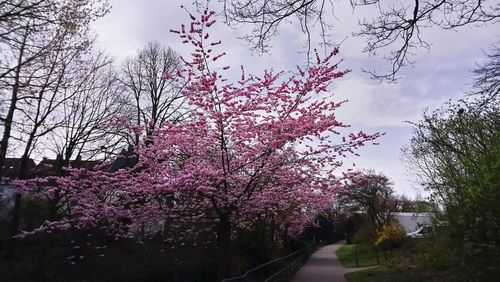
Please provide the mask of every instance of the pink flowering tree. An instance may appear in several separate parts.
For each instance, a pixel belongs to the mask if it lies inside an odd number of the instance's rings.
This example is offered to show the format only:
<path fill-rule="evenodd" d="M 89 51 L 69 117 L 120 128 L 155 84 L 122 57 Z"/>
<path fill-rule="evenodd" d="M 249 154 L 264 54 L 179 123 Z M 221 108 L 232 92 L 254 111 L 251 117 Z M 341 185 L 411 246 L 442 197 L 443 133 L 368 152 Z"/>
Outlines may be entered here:
<path fill-rule="evenodd" d="M 191 22 L 174 31 L 186 45 L 193 49 L 190 58 L 182 58 L 185 68 L 167 75 L 169 79 L 189 80 L 188 86 L 182 91 L 191 110 L 191 118 L 182 123 L 167 123 L 145 139 L 136 152 L 139 161 L 135 167 L 112 173 L 75 170 L 70 177 L 61 178 L 42 194 L 49 198 L 56 188 L 58 196 L 65 195 L 64 211 L 58 219 L 46 223 L 41 229 L 99 227 L 119 236 L 136 236 L 139 231 L 143 234 L 160 230 L 183 230 L 183 235 L 194 235 L 202 230 L 212 234 L 217 243 L 219 272 L 221 279 L 232 272 L 231 239 L 236 230 L 248 228 L 258 218 L 272 218 L 280 230 L 295 236 L 320 213 L 331 205 L 335 193 L 341 182 L 332 173 L 340 168 L 345 154 L 355 154 L 354 150 L 379 137 L 380 133 L 368 134 L 360 132 L 342 137 L 340 131 L 348 126 L 336 119 L 335 111 L 343 102 L 334 102 L 328 88 L 333 80 L 347 73 L 338 69 L 338 62 L 332 62 L 339 50 L 335 49 L 325 59 L 316 54 L 316 63 L 305 69 L 297 68 L 296 74 L 267 71 L 261 76 L 246 74 L 242 67 L 239 81 L 228 82 L 224 76 L 231 68 L 217 64 L 226 54 L 220 50 L 220 41 L 212 40 L 207 30 L 215 23 L 214 12 L 206 10 L 196 17 L 190 14 Z"/>

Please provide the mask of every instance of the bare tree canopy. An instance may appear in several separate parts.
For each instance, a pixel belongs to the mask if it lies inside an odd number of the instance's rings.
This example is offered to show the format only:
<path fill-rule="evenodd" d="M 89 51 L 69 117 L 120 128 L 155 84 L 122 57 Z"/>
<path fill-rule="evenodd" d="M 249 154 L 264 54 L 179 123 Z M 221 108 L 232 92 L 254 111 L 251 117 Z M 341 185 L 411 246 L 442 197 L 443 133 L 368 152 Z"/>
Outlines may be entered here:
<path fill-rule="evenodd" d="M 471 0 L 419 0 L 409 1 L 349 0 L 353 9 L 362 6 L 373 6 L 378 8 L 379 13 L 370 19 L 363 19 L 359 21 L 361 29 L 352 35 L 365 38 L 366 44 L 364 51 L 372 55 L 383 54 L 383 58 L 387 60 L 390 65 L 389 71 L 379 73 L 375 70 L 365 70 L 375 79 L 393 81 L 397 79 L 397 74 L 402 67 L 413 63 L 411 57 L 418 48 L 430 48 L 430 43 L 423 38 L 423 29 L 430 27 L 438 27 L 442 29 L 457 29 L 464 26 L 482 24 L 489 22 L 497 23 L 500 16 L 500 5 L 497 1 Z M 299 23 L 303 33 L 307 35 L 308 49 L 310 51 L 311 33 L 313 28 L 319 26 L 320 34 L 323 44 L 329 45 L 333 43 L 328 38 L 334 24 L 329 19 L 336 16 L 333 13 L 335 5 L 341 5 L 331 0 L 219 0 L 222 4 L 226 22 L 231 25 L 243 24 L 252 26 L 251 33 L 243 37 L 251 44 L 251 49 L 260 53 L 269 51 L 269 40 L 278 33 L 279 27 L 282 23 L 295 21 Z"/>
<path fill-rule="evenodd" d="M 91 159 L 102 153 L 109 154 L 115 153 L 123 140 L 121 134 L 123 130 L 119 121 L 125 116 L 125 104 L 123 100 L 123 88 L 118 79 L 118 75 L 115 70 L 112 59 L 104 53 L 90 50 L 88 54 L 82 57 L 61 93 L 66 99 L 59 109 L 57 114 L 59 126 L 51 132 L 42 149 L 52 151 L 62 158 L 64 167 L 68 165 L 70 160 L 80 157 L 84 159 Z"/>
<path fill-rule="evenodd" d="M 182 120 L 186 112 L 182 108 L 184 102 L 184 98 L 181 92 L 183 87 L 182 83 L 169 77 L 180 68 L 180 58 L 174 50 L 166 47 L 156 41 L 154 42 L 148 42 L 144 48 L 138 51 L 136 56 L 125 61 L 121 74 L 121 80 L 129 96 L 129 100 L 130 118 L 136 126 L 144 127 L 148 136 L 157 126 L 162 126 L 164 122 L 168 120 L 176 122 Z M 138 136 L 136 136 L 136 142 L 138 142 Z"/>
<path fill-rule="evenodd" d="M 0 128 L 2 132 L 2 137 L 0 141 L 0 176 L 2 170 L 16 118 L 16 113 L 25 113 L 26 119 L 33 119 L 32 111 L 26 109 L 35 108 L 35 121 L 31 120 L 31 125 L 35 124 L 34 132 L 41 130 L 40 126 L 45 123 L 49 113 L 53 111 L 62 101 L 56 98 L 63 80 L 67 65 L 89 46 L 91 40 L 88 33 L 90 22 L 106 14 L 109 8 L 106 0 L 0 0 Z M 36 105 L 41 105 L 42 99 L 47 111 L 43 113 Z M 52 93 L 51 98 L 46 100 L 48 92 Z M 27 142 L 27 150 L 32 145 Z M 32 141 L 37 136 L 32 136 Z"/>
<path fill-rule="evenodd" d="M 483 103 L 490 103 L 492 100 L 497 99 L 498 95 L 500 92 L 500 42 L 497 42 L 493 47 L 491 51 L 487 55 L 489 60 L 484 64 L 479 66 L 473 70 L 474 79 L 474 88 L 476 90 L 471 93 L 474 94 L 485 97 Z"/>
<path fill-rule="evenodd" d="M 16 67 L 20 67 L 43 55 L 45 50 L 49 49 L 51 45 L 56 44 L 59 40 L 57 36 L 61 29 L 78 33 L 88 29 L 89 23 L 96 19 L 105 15 L 109 10 L 109 6 L 106 0 L 0 0 L 0 47 L 2 51 L 0 74 L 0 78 L 5 76 L 14 71 Z M 26 53 L 21 60 L 12 60 L 8 55 L 13 52 L 11 49 L 18 49 L 26 36 L 28 45 L 32 51 Z"/>

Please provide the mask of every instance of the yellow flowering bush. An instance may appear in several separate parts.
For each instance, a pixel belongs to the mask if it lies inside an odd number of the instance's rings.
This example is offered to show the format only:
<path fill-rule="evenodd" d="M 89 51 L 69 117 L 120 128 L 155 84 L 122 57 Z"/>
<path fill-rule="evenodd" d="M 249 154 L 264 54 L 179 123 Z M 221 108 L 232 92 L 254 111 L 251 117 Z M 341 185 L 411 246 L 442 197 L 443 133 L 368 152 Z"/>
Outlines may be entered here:
<path fill-rule="evenodd" d="M 382 230 L 378 232 L 377 237 L 375 241 L 375 245 L 378 246 L 389 244 L 394 244 L 399 242 L 404 239 L 406 233 L 404 229 L 401 225 L 397 220 L 392 220 L 383 226 Z"/>

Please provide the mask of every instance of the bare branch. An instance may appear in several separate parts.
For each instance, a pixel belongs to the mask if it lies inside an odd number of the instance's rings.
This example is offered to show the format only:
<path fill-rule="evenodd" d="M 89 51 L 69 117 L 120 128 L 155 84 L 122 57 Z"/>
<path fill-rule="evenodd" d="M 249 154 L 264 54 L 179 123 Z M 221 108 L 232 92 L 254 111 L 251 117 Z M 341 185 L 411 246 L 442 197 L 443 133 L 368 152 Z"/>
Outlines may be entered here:
<path fill-rule="evenodd" d="M 500 15 L 500 5 L 485 0 L 434 0 L 394 1 L 388 6 L 383 6 L 381 0 L 350 0 L 351 7 L 370 6 L 378 7 L 379 14 L 370 19 L 360 19 L 361 30 L 352 34 L 366 39 L 365 52 L 374 55 L 381 54 L 390 66 L 388 70 L 363 70 L 376 80 L 396 81 L 398 72 L 404 67 L 414 63 L 411 58 L 418 49 L 429 49 L 431 44 L 424 39 L 423 34 L 425 29 L 433 26 L 445 29 L 456 29 L 464 26 L 498 22 Z M 285 22 L 298 22 L 302 28 L 302 32 L 306 35 L 306 46 L 308 58 L 311 47 L 311 31 L 314 26 L 319 25 L 321 38 L 323 45 L 329 46 L 333 45 L 328 36 L 333 29 L 326 16 L 328 4 L 332 9 L 331 16 L 333 16 L 333 2 L 324 0 L 220 0 L 223 4 L 223 12 L 227 24 L 232 26 L 243 25 L 248 25 L 252 27 L 251 32 L 243 37 L 250 43 L 250 48 L 260 54 L 267 52 L 272 48 L 269 44 L 272 37 L 278 34 L 279 26 Z"/>

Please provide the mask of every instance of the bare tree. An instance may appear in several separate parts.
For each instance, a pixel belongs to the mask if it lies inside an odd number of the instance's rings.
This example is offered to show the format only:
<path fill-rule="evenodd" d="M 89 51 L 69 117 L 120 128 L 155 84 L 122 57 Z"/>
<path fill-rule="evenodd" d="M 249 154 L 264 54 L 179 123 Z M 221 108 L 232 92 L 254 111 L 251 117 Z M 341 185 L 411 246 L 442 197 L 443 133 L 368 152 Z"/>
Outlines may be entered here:
<path fill-rule="evenodd" d="M 2 35 L 7 33 L 16 28 L 7 24 L 22 18 L 32 18 L 41 16 L 40 11 L 48 9 L 48 5 L 54 4 L 49 1 L 40 0 L 32 1 L 27 1 L 19 0 L 15 1 L 11 0 L 0 0 L 0 20 L 2 31 Z"/>
<path fill-rule="evenodd" d="M 474 80 L 474 90 L 471 94 L 480 96 L 484 96 L 483 103 L 488 104 L 497 98 L 500 92 L 500 42 L 497 42 L 493 47 L 491 51 L 487 55 L 489 60 L 485 64 L 477 66 L 477 68 L 473 70 Z"/>
<path fill-rule="evenodd" d="M 436 0 L 390 1 L 387 5 L 380 0 L 350 0 L 353 9 L 360 6 L 376 6 L 380 13 L 371 19 L 364 19 L 359 22 L 361 30 L 353 35 L 366 38 L 367 44 L 364 51 L 374 55 L 381 51 L 391 66 L 389 70 L 378 74 L 375 70 L 366 70 L 374 79 L 394 81 L 400 68 L 413 62 L 411 58 L 417 48 L 429 48 L 431 44 L 423 38 L 423 28 L 434 26 L 444 29 L 457 29 L 464 26 L 482 24 L 489 22 L 498 22 L 500 15 L 500 5 L 494 1 L 474 0 Z M 320 28 L 320 35 L 324 44 L 329 45 L 333 43 L 328 40 L 328 34 L 332 29 L 332 23 L 328 21 L 329 16 L 333 16 L 335 4 L 332 0 L 219 0 L 223 5 L 223 13 L 228 24 L 243 24 L 252 26 L 252 32 L 244 37 L 257 52 L 265 52 L 269 50 L 269 41 L 277 32 L 280 24 L 294 20 L 300 23 L 302 30 L 307 35 L 308 50 L 310 50 L 311 29 L 318 24 Z M 201 6 L 203 1 L 196 1 Z"/>
<path fill-rule="evenodd" d="M 66 39 L 76 40 L 77 35 L 85 35 L 91 21 L 107 13 L 107 6 L 106 1 L 100 1 L 96 3 L 92 0 L 49 0 L 45 1 L 33 0 L 5 0 L 1 2 L 0 9 L 0 100 L 3 104 L 0 108 L 0 126 L 3 131 L 0 143 L 0 175 L 1 175 L 12 131 L 16 111 L 21 107 L 17 104 L 23 100 L 32 100 L 32 96 L 24 94 L 37 74 L 29 75 L 30 70 L 51 56 L 54 49 L 60 48 L 63 40 L 67 46 L 73 44 Z"/>
<path fill-rule="evenodd" d="M 71 66 L 80 55 L 89 45 L 88 35 L 89 23 L 97 17 L 102 16 L 107 10 L 101 10 L 102 6 L 96 4 L 91 0 L 49 0 L 44 4 L 34 1 L 6 1 L 0 11 L 0 48 L 1 52 L 0 67 L 0 99 L 4 108 L 0 109 L 0 126 L 4 129 L 0 143 L 0 175 L 1 177 L 6 155 L 14 129 L 18 132 L 17 140 L 23 143 L 23 153 L 18 177 L 23 179 L 26 175 L 26 163 L 36 143 L 37 139 L 56 128 L 57 124 L 51 123 L 50 117 L 61 104 L 68 98 L 61 95 L 61 90 L 67 82 L 68 73 L 72 70 Z M 17 232 L 20 220 L 21 200 L 21 194 L 16 193 L 13 213 L 9 235 L 9 241 L 5 256 L 12 257 L 15 247 L 15 241 L 13 237 Z M 9 12 L 30 3 L 34 4 L 38 9 L 31 9 L 29 13 L 14 13 L 11 17 L 7 16 Z"/>
<path fill-rule="evenodd" d="M 184 99 L 182 92 L 183 85 L 174 79 L 170 79 L 169 75 L 174 73 L 178 70 L 180 63 L 180 57 L 170 48 L 163 46 L 158 42 L 150 42 L 134 57 L 129 59 L 124 63 L 122 71 L 122 81 L 129 93 L 132 103 L 128 103 L 131 111 L 131 119 L 136 126 L 144 127 L 148 135 L 152 133 L 156 127 L 161 126 L 168 120 L 176 122 L 181 120 L 186 116 L 187 112 L 183 107 Z M 135 144 L 139 143 L 139 136 L 135 135 Z"/>
<path fill-rule="evenodd" d="M 447 30 L 456 29 L 468 25 L 483 24 L 487 22 L 497 22 L 500 18 L 500 5 L 492 1 L 476 0 L 455 0 L 451 1 L 443 0 L 414 0 L 412 4 L 408 3 L 399 3 L 380 9 L 380 15 L 370 20 L 364 20 L 360 22 L 362 30 L 355 34 L 366 38 L 367 44 L 365 51 L 373 54 L 379 50 L 386 50 L 385 57 L 391 64 L 391 69 L 386 73 L 378 74 L 373 70 L 367 70 L 374 78 L 394 80 L 401 67 L 413 63 L 409 57 L 418 48 L 430 48 L 430 43 L 423 38 L 423 30 L 428 27 L 435 26 Z M 354 5 L 370 5 L 379 4 L 380 0 L 351 0 Z"/>
<path fill-rule="evenodd" d="M 0 45 L 2 51 L 0 61 L 1 65 L 0 78 L 3 78 L 12 72 L 15 72 L 17 68 L 29 63 L 43 54 L 46 49 L 41 47 L 52 44 L 52 40 L 44 41 L 40 40 L 36 49 L 26 50 L 31 35 L 40 29 L 43 25 L 49 25 L 57 20 L 54 13 L 49 13 L 56 9 L 54 1 L 44 1 L 36 0 L 32 1 L 16 0 L 2 0 L 0 3 Z M 22 56 L 15 56 L 22 52 Z"/>
<path fill-rule="evenodd" d="M 62 91 L 66 86 L 71 83 L 71 77 L 73 72 L 80 67 L 79 60 L 80 54 L 88 48 L 88 41 L 84 38 L 78 38 L 78 43 L 72 38 L 72 34 L 68 33 L 60 38 L 59 44 L 54 46 L 52 50 L 34 64 L 27 65 L 23 70 L 23 78 L 22 83 L 23 87 L 19 90 L 20 100 L 17 105 L 18 114 L 14 118 L 14 128 L 15 132 L 12 137 L 23 144 L 24 148 L 21 159 L 21 163 L 18 178 L 23 179 L 26 175 L 26 163 L 30 156 L 38 139 L 44 136 L 60 126 L 60 122 L 57 117 L 57 109 L 67 100 L 72 98 Z"/>
<path fill-rule="evenodd" d="M 86 166 L 80 161 L 104 157 L 107 155 L 102 156 L 103 150 L 107 152 L 116 152 L 123 144 L 123 136 L 119 134 L 125 127 L 123 122 L 119 122 L 125 114 L 124 109 L 125 105 L 122 100 L 123 96 L 123 88 L 119 80 L 112 61 L 105 53 L 90 51 L 80 57 L 73 67 L 73 71 L 68 73 L 67 82 L 61 87 L 59 95 L 64 99 L 52 116 L 56 127 L 47 133 L 46 140 L 41 140 L 38 146 L 43 152 L 52 151 L 57 155 L 56 162 L 53 166 L 53 173 L 59 176 L 67 174 L 64 168 Z M 58 211 L 65 206 L 64 193 L 55 189 L 54 195 L 48 201 L 49 219 L 53 219 L 58 215 Z M 49 181 L 53 180 L 49 177 Z"/>
<path fill-rule="evenodd" d="M 79 63 L 77 68 L 70 78 L 69 84 L 62 90 L 67 98 L 61 106 L 57 113 L 60 118 L 59 127 L 51 132 L 47 143 L 43 145 L 43 149 L 51 150 L 62 157 L 62 166 L 67 167 L 71 159 L 75 159 L 79 156 L 88 159 L 94 158 L 104 151 L 113 153 L 123 145 L 122 123 L 117 122 L 126 115 L 123 93 L 123 88 L 119 80 L 111 59 L 102 52 L 96 53 L 91 52 Z"/>
<path fill-rule="evenodd" d="M 434 204 L 419 197 L 412 199 L 404 195 L 396 195 L 394 198 L 394 204 L 395 210 L 393 211 L 402 212 L 422 213 L 429 212 L 434 212 L 438 211 L 438 207 L 434 205 Z"/>
<path fill-rule="evenodd" d="M 110 10 L 107 1 L 81 0 L 0 0 L 0 44 L 3 56 L 0 60 L 2 67 L 0 73 L 0 78 L 2 78 L 11 72 L 15 71 L 16 67 L 21 67 L 42 55 L 47 48 L 42 47 L 51 45 L 56 38 L 47 36 L 47 32 L 53 31 L 56 28 L 66 25 L 77 29 L 86 28 L 91 21 L 106 14 Z M 39 47 L 27 53 L 19 60 L 12 60 L 4 56 L 8 53 L 17 50 L 18 46 L 22 40 L 20 40 L 26 32 L 27 27 L 29 27 L 30 37 L 42 33 L 46 34 L 44 39 L 38 37 L 37 44 L 31 47 Z"/>

